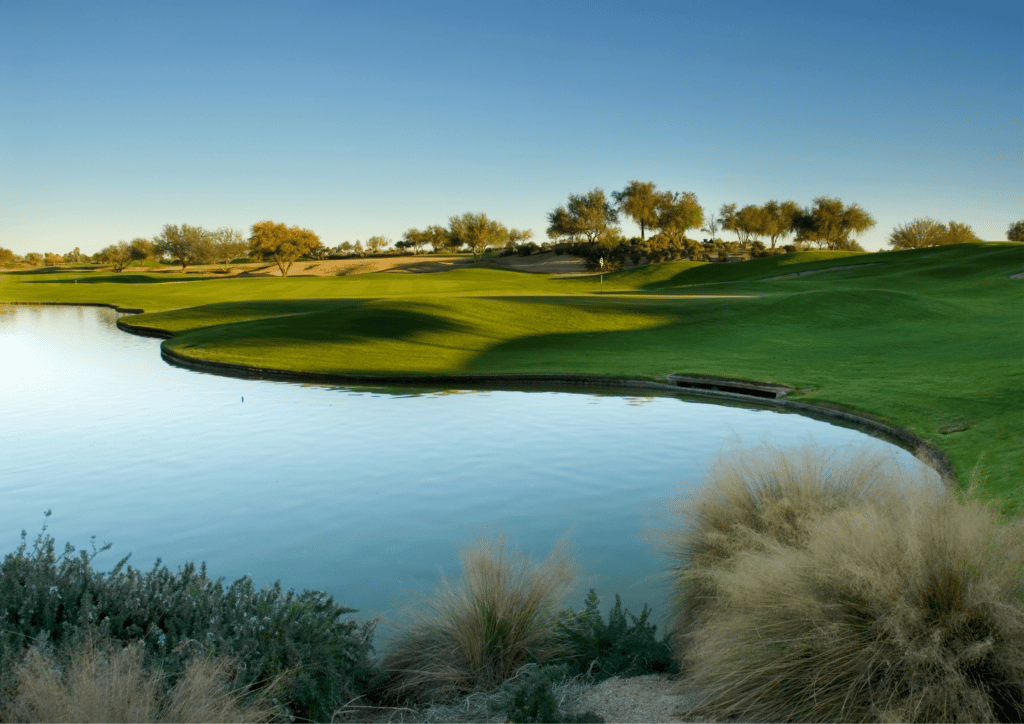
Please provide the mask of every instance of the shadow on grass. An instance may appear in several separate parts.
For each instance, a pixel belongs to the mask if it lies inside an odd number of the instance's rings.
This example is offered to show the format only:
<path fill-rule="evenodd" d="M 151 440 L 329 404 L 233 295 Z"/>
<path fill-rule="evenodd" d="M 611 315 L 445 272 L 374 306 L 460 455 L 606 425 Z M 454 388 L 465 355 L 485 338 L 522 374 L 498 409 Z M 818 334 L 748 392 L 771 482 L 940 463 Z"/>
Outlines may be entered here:
<path fill-rule="evenodd" d="M 271 301 L 216 303 L 174 312 L 149 315 L 138 320 L 141 325 L 188 322 L 186 331 L 205 328 L 209 333 L 226 338 L 238 336 L 263 338 L 267 340 L 301 340 L 305 342 L 343 341 L 347 339 L 372 339 L 402 340 L 429 333 L 472 333 L 472 327 L 436 314 L 406 308 L 403 303 L 373 303 L 366 300 L 340 299 L 320 299 L 316 300 L 275 300 Z"/>
<path fill-rule="evenodd" d="M 95 284 L 99 283 L 118 284 L 165 284 L 170 282 L 187 281 L 200 281 L 218 278 L 209 276 L 187 277 L 182 276 L 171 279 L 160 279 L 140 274 L 109 274 L 111 275 L 53 279 L 43 279 L 33 280 L 25 283 L 56 284 Z"/>

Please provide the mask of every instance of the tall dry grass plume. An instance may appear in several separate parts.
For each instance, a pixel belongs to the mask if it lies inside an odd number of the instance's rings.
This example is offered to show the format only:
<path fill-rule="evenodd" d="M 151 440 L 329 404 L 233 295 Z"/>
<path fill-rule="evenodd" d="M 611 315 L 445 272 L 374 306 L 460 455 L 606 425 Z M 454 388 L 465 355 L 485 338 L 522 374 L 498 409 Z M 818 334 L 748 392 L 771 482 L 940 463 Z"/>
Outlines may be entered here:
<path fill-rule="evenodd" d="M 680 603 L 681 650 L 694 681 L 708 696 L 686 715 L 765 721 L 1024 721 L 1024 520 L 1005 520 L 993 507 L 920 480 L 913 480 L 893 466 L 837 461 L 827 454 L 804 450 L 788 462 L 785 452 L 761 450 L 747 455 L 713 474 L 711 482 L 730 486 L 722 492 L 741 509 L 730 516 L 720 502 L 697 510 L 705 526 L 677 539 L 692 548 L 678 554 L 689 566 L 679 570 L 678 597 L 698 587 L 701 596 L 695 607 Z M 821 471 L 818 494 L 810 473 Z M 704 500 L 722 499 L 709 490 Z"/>
<path fill-rule="evenodd" d="M 746 551 L 763 549 L 769 540 L 792 546 L 806 542 L 808 522 L 871 496 L 893 495 L 892 485 L 878 483 L 891 473 L 890 457 L 883 453 L 862 451 L 856 454 L 856 465 L 845 464 L 838 454 L 810 446 L 784 450 L 765 445 L 754 449 L 724 451 L 712 466 L 704 485 L 677 509 L 684 522 L 666 541 L 666 549 L 673 562 L 670 604 L 674 654 L 684 663 L 692 634 L 703 626 L 703 620 L 716 595 L 715 573 Z"/>
<path fill-rule="evenodd" d="M 527 663 L 547 660 L 561 652 L 557 628 L 565 598 L 572 592 L 578 579 L 576 563 L 558 545 L 544 562 L 537 563 L 518 552 L 510 551 L 504 539 L 479 545 L 461 554 L 462 579 L 455 583 L 445 581 L 438 592 L 426 600 L 414 623 L 397 633 L 381 663 L 390 676 L 389 688 L 394 697 L 428 702 L 444 701 L 469 692 L 497 687 Z"/>
<path fill-rule="evenodd" d="M 14 691 L 0 713 L 1 720 L 11 722 L 265 722 L 275 719 L 278 710 L 271 703 L 267 692 L 255 697 L 243 697 L 247 692 L 231 690 L 231 668 L 226 660 L 199 657 L 191 659 L 173 687 L 168 686 L 162 673 L 145 665 L 141 645 L 124 646 L 87 637 L 65 658 L 35 646 L 28 650 L 14 673 Z"/>

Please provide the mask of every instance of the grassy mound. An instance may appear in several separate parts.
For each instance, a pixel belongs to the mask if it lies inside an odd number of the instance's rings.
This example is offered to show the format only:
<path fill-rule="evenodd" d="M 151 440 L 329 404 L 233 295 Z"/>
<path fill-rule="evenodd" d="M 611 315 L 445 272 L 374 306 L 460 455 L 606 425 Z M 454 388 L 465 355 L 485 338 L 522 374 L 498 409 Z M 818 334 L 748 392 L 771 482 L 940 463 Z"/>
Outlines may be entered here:
<path fill-rule="evenodd" d="M 776 452 L 760 451 L 714 473 L 708 490 L 697 506 L 693 528 L 677 539 L 676 644 L 686 669 L 708 697 L 687 715 L 727 717 L 764 721 L 1021 721 L 1024 717 L 1024 520 L 1007 520 L 978 501 L 910 484 L 898 471 L 858 460 L 845 465 L 806 451 L 794 461 Z"/>

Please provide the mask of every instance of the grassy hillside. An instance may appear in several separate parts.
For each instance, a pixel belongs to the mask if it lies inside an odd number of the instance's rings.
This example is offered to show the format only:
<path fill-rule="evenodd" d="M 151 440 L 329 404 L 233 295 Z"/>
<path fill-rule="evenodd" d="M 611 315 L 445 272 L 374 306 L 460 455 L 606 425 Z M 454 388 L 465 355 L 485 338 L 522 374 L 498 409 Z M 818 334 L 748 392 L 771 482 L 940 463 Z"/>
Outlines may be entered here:
<path fill-rule="evenodd" d="M 1024 388 L 1024 281 L 1010 278 L 1024 269 L 1024 245 L 973 244 L 889 253 L 806 252 L 729 265 L 677 263 L 627 270 L 598 277 L 559 279 L 483 268 L 432 274 L 370 274 L 345 277 L 233 279 L 97 272 L 0 274 L 0 300 L 115 304 L 149 311 L 131 322 L 175 332 L 167 347 L 197 358 L 297 371 L 370 375 L 556 373 L 662 380 L 667 373 L 700 373 L 784 383 L 796 388 L 790 399 L 836 405 L 873 415 L 910 430 L 947 451 L 963 480 L 983 460 L 985 496 L 1003 498 L 1006 510 L 1021 509 Z M 854 268 L 771 281 L 772 277 L 839 266 Z"/>

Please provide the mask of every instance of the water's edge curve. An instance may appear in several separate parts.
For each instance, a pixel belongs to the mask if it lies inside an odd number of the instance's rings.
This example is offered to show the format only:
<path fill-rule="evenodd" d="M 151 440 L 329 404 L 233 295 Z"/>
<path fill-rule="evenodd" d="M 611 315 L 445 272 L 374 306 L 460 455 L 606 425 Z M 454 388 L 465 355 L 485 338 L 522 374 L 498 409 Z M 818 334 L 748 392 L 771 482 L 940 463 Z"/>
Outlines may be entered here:
<path fill-rule="evenodd" d="M 591 375 L 538 374 L 440 375 L 362 375 L 298 372 L 233 363 L 204 360 L 189 356 L 161 345 L 161 356 L 167 363 L 196 371 L 238 378 L 293 382 L 311 382 L 331 384 L 466 384 L 531 386 L 556 384 L 575 386 L 647 390 L 687 397 L 709 398 L 739 402 L 753 406 L 783 409 L 815 418 L 870 430 L 915 455 L 937 472 L 948 490 L 955 491 L 958 481 L 956 469 L 944 451 L 918 435 L 883 419 L 826 403 L 809 404 L 780 398 L 774 399 L 710 389 L 684 388 L 668 383 Z M 177 335 L 167 330 L 132 324 L 121 318 L 115 323 L 120 330 L 140 336 L 171 339 Z M 145 310 L 104 303 L 27 302 L 5 302 L 20 305 L 93 306 L 110 308 L 125 314 L 142 314 Z M 718 380 L 725 386 L 738 381 L 729 378 L 702 376 L 710 380 Z"/>

